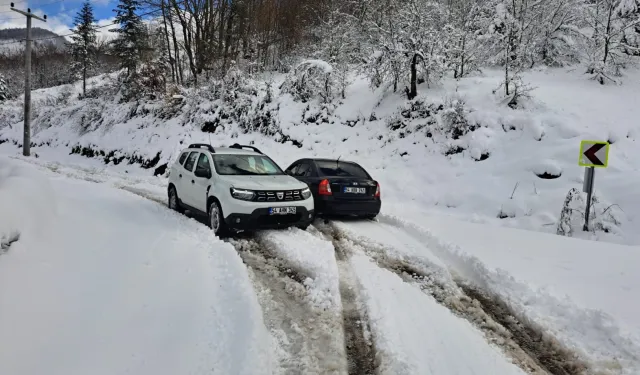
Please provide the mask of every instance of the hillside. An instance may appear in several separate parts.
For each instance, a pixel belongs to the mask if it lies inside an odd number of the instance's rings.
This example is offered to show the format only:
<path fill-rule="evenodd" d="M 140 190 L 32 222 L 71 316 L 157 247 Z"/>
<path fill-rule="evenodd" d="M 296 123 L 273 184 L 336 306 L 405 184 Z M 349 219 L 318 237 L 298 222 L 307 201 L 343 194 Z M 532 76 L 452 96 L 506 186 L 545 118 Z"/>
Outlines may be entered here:
<path fill-rule="evenodd" d="M 26 37 L 26 28 L 12 28 L 10 29 L 4 29 L 0 30 L 0 55 L 9 56 L 13 56 L 17 54 L 22 54 L 25 48 L 24 43 L 10 43 L 13 42 L 23 41 Z M 32 27 L 32 39 L 42 39 L 34 41 L 32 47 L 34 52 L 37 53 L 42 50 L 61 49 L 65 48 L 65 41 L 59 37 L 59 35 L 51 31 L 37 27 Z"/>
<path fill-rule="evenodd" d="M 345 99 L 337 98 L 327 103 L 317 98 L 301 101 L 280 90 L 281 83 L 292 78 L 280 74 L 252 77 L 234 76 L 198 89 L 185 89 L 178 95 L 135 103 L 119 103 L 117 88 L 111 78 L 104 76 L 92 79 L 87 100 L 78 100 L 78 85 L 34 91 L 34 152 L 47 158 L 69 160 L 69 153 L 95 158 L 98 168 L 105 165 L 130 173 L 163 175 L 181 147 L 190 142 L 210 142 L 215 146 L 237 142 L 255 145 L 270 155 L 284 168 L 297 158 L 307 156 L 340 157 L 361 162 L 381 183 L 384 197 L 383 212 L 405 216 L 434 213 L 470 221 L 556 233 L 565 197 L 571 188 L 582 190 L 583 169 L 577 165 L 579 145 L 582 139 L 608 140 L 611 144 L 609 168 L 598 170 L 595 181 L 597 202 L 593 210 L 592 233 L 581 232 L 583 202 L 571 202 L 570 228 L 573 236 L 627 244 L 639 244 L 640 202 L 634 188 L 640 184 L 637 112 L 640 107 L 638 71 L 631 70 L 624 85 L 602 86 L 585 79 L 580 68 L 572 69 L 535 69 L 522 77 L 535 88 L 528 99 L 512 110 L 491 92 L 501 80 L 501 72 L 490 70 L 458 80 L 447 78 L 437 87 L 420 86 L 421 95 L 409 102 L 403 95 L 370 89 L 365 78 L 354 76 L 345 93 Z M 0 139 L 2 150 L 18 153 L 22 135 L 20 101 L 9 101 L 0 106 Z"/>

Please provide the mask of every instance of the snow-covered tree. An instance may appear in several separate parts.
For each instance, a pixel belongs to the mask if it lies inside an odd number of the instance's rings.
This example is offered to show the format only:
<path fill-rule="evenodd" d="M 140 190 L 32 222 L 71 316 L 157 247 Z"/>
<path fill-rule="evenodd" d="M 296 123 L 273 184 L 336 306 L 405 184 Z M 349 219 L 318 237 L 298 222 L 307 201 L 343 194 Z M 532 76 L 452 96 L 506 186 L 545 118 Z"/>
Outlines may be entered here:
<path fill-rule="evenodd" d="M 9 90 L 6 83 L 4 76 L 1 73 L 0 75 L 0 101 L 3 101 L 9 99 Z"/>
<path fill-rule="evenodd" d="M 75 78 L 82 77 L 83 87 L 83 96 L 86 96 L 86 81 L 88 72 L 94 67 L 96 59 L 96 35 L 95 18 L 93 14 L 93 7 L 89 1 L 85 1 L 82 7 L 75 17 L 74 22 L 75 28 L 72 30 L 73 34 L 71 38 L 70 48 L 74 61 L 71 67 L 71 71 Z"/>
<path fill-rule="evenodd" d="M 562 66 L 580 61 L 583 47 L 584 35 L 580 29 L 584 19 L 584 0 L 544 0 L 539 6 L 534 8 L 533 16 L 531 18 L 535 26 L 532 31 L 534 47 L 534 52 L 539 60 L 544 64 L 550 66 Z"/>
<path fill-rule="evenodd" d="M 147 49 L 147 32 L 140 16 L 136 14 L 140 4 L 138 0 L 119 0 L 119 4 L 117 5 L 114 23 L 120 27 L 110 30 L 118 34 L 112 45 L 114 53 L 120 58 L 122 68 L 127 70 L 128 75 L 135 74 L 144 53 Z"/>
<path fill-rule="evenodd" d="M 589 61 L 588 72 L 593 78 L 603 85 L 606 81 L 617 81 L 612 77 L 621 75 L 621 70 L 633 62 L 630 58 L 629 51 L 638 51 L 638 48 L 629 43 L 629 37 L 640 23 L 639 0 L 593 0 L 587 7 L 588 20 L 592 29 L 592 33 L 589 43 Z"/>
<path fill-rule="evenodd" d="M 433 83 L 440 79 L 446 67 L 445 52 L 447 45 L 447 36 L 443 29 L 445 25 L 445 15 L 444 8 L 438 3 L 428 0 L 408 0 L 400 2 L 390 1 L 377 10 L 378 16 L 371 19 L 367 24 L 368 31 L 372 37 L 370 43 L 372 51 L 366 65 L 366 70 L 374 86 L 379 86 L 384 83 L 392 85 L 395 92 L 401 83 L 406 82 L 405 90 L 409 98 L 413 99 L 417 94 L 417 83 L 422 82 Z"/>
<path fill-rule="evenodd" d="M 314 54 L 317 58 L 325 61 L 332 65 L 334 78 L 339 86 L 341 96 L 345 98 L 345 90 L 349 83 L 349 69 L 359 62 L 358 58 L 362 42 L 358 28 L 357 19 L 352 15 L 346 12 L 352 3 L 342 0 L 328 0 L 324 5 L 319 14 L 320 24 L 317 29 L 317 34 L 320 39 L 316 50 Z"/>
<path fill-rule="evenodd" d="M 447 64 L 453 71 L 455 78 L 462 77 L 471 72 L 478 69 L 479 65 L 485 62 L 486 54 L 484 43 L 487 34 L 487 30 L 493 19 L 494 1 L 484 0 L 455 0 L 448 3 L 448 24 L 445 32 L 448 37 L 447 50 Z"/>

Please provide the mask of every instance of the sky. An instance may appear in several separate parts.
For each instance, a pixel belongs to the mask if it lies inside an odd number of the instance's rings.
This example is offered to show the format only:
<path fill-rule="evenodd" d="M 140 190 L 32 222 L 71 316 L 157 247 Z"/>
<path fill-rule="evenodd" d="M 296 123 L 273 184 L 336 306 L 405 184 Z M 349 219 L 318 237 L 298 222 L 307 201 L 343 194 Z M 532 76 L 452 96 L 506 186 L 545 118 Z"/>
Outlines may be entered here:
<path fill-rule="evenodd" d="M 73 19 L 82 6 L 84 0 L 33 0 L 29 1 L 21 0 L 14 1 L 15 8 L 22 10 L 29 8 L 33 14 L 42 17 L 45 13 L 47 17 L 46 23 L 33 19 L 32 26 L 50 30 L 60 35 L 65 34 L 69 34 L 73 24 Z M 24 16 L 10 10 L 10 4 L 13 0 L 0 0 L 0 29 L 11 28 L 22 28 L 26 27 L 26 20 Z M 94 15 L 98 22 L 98 26 L 105 26 L 112 23 L 115 14 L 113 11 L 116 7 L 118 0 L 90 0 L 94 7 Z M 109 31 L 110 27 L 104 27 L 98 30 L 100 35 L 107 37 L 113 36 Z"/>

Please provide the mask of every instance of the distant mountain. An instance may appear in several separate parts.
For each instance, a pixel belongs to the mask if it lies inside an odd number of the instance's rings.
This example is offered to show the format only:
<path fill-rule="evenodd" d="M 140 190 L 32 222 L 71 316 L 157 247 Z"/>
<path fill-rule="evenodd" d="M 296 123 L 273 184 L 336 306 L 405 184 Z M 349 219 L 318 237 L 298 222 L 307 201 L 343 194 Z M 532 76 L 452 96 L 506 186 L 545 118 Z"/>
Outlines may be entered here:
<path fill-rule="evenodd" d="M 8 29 L 0 29 L 0 55 L 9 56 L 23 53 L 25 44 L 23 42 L 26 37 L 26 28 L 12 28 Z M 45 50 L 58 50 L 62 51 L 65 47 L 65 39 L 59 35 L 51 31 L 36 27 L 33 27 L 31 31 L 31 37 L 34 41 L 32 46 L 34 52 Z M 17 43 L 11 43 L 15 41 Z"/>
<path fill-rule="evenodd" d="M 7 29 L 0 29 L 0 41 L 7 40 L 20 40 L 26 38 L 26 28 L 11 28 Z M 59 35 L 49 30 L 44 29 L 37 27 L 32 27 L 31 31 L 31 35 L 33 39 L 40 38 L 51 38 L 58 37 Z"/>

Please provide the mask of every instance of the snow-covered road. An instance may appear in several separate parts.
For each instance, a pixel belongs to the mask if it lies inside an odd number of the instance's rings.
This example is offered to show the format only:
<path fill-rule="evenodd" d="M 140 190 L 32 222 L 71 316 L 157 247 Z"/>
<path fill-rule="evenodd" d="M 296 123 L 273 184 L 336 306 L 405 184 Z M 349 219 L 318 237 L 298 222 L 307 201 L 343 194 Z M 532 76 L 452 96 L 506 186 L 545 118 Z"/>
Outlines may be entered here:
<path fill-rule="evenodd" d="M 35 222 L 42 213 L 49 212 L 46 228 L 15 224 L 13 230 L 21 231 L 21 236 L 0 258 L 0 374 L 28 375 L 115 374 L 273 374 L 271 338 L 263 323 L 261 310 L 246 269 L 233 247 L 217 239 L 202 225 L 172 212 L 156 203 L 127 192 L 99 184 L 70 179 L 48 172 L 51 193 L 43 203 L 49 206 L 26 206 Z M 28 187 L 30 183 L 47 183 L 45 179 L 35 180 L 28 178 L 41 172 L 15 173 L 30 168 L 22 162 L 0 159 L 0 170 L 7 171 L 0 187 L 4 197 L 13 191 L 2 187 Z M 2 210 L 4 218 L 15 217 Z"/>
<path fill-rule="evenodd" d="M 33 177 L 47 199 L 34 199 L 12 222 L 0 214 L 0 238 L 16 232 L 19 237 L 0 258 L 0 374 L 37 374 L 44 369 L 53 374 L 107 373 L 166 374 L 184 373 L 257 374 L 434 374 L 457 375 L 494 374 L 603 374 L 637 374 L 638 360 L 628 349 L 636 346 L 631 335 L 584 321 L 572 327 L 560 325 L 565 318 L 582 316 L 585 310 L 566 304 L 554 309 L 546 309 L 554 299 L 533 288 L 547 279 L 536 279 L 536 271 L 517 270 L 520 251 L 528 258 L 535 249 L 519 240 L 497 258 L 480 250 L 506 235 L 484 239 L 469 228 L 464 229 L 469 238 L 457 239 L 456 222 L 438 231 L 465 245 L 464 250 L 442 242 L 436 235 L 384 214 L 378 222 L 318 221 L 307 230 L 262 231 L 222 243 L 202 224 L 166 209 L 163 181 L 37 162 L 39 171 L 21 161 L 0 160 L 0 204 L 18 212 L 19 204 L 3 197 L 4 190 L 23 200 L 34 194 Z M 636 306 L 618 301 L 618 305 L 601 306 L 600 316 L 615 327 L 616 311 L 632 313 Z M 615 284 L 602 282 L 598 293 L 612 292 L 622 285 L 634 290 L 635 277 L 620 274 Z M 552 273 L 558 287 L 568 287 L 571 280 Z M 595 245 L 589 256 L 596 260 L 602 251 Z M 463 251 L 479 251 L 481 259 L 471 258 Z M 588 329 L 590 341 L 579 335 L 578 328 Z M 546 248 L 555 249 L 554 236 L 548 236 Z M 490 268 L 497 261 L 511 273 Z M 560 238 L 567 247 L 582 242 Z M 631 262 L 634 253 L 619 256 Z M 518 290 L 523 301 L 510 294 Z M 518 282 L 514 275 L 533 283 Z"/>

